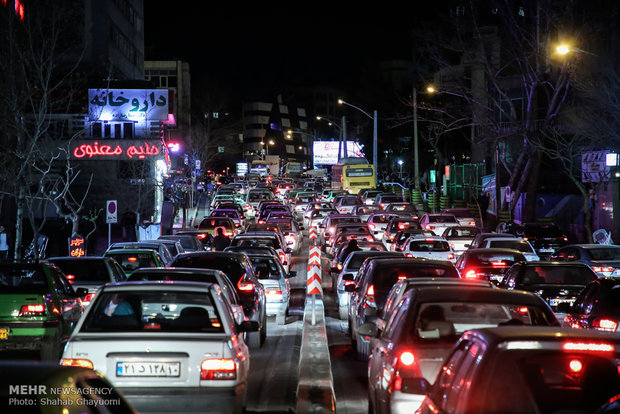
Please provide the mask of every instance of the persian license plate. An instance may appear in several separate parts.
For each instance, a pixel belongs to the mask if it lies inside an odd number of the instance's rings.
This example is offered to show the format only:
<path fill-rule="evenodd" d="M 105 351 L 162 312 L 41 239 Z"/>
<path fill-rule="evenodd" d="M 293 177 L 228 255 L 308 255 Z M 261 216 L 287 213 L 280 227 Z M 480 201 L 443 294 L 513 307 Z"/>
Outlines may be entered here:
<path fill-rule="evenodd" d="M 549 302 L 551 306 L 556 306 L 562 303 L 570 303 L 571 305 L 574 303 L 575 299 L 563 298 L 552 298 L 554 299 L 550 299 Z"/>
<path fill-rule="evenodd" d="M 539 249 L 539 252 L 544 253 L 553 253 L 554 251 L 554 249 L 552 248 L 543 248 Z"/>
<path fill-rule="evenodd" d="M 495 281 L 501 282 L 503 280 L 504 276 L 505 275 L 490 275 L 490 280 Z"/>
<path fill-rule="evenodd" d="M 136 362 L 124 361 L 122 362 L 118 362 L 116 368 L 116 377 L 180 377 L 180 362 Z"/>
<path fill-rule="evenodd" d="M 9 329 L 7 328 L 0 328 L 0 340 L 7 340 L 8 338 Z"/>

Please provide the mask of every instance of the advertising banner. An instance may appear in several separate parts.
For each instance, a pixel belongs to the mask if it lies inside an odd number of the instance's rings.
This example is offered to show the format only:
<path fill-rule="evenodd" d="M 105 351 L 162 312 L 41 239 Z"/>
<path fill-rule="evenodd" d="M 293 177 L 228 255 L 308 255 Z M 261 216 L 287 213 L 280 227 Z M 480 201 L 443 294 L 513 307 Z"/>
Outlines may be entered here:
<path fill-rule="evenodd" d="M 337 164 L 339 157 L 338 158 L 339 150 L 339 141 L 313 141 L 313 165 L 333 165 Z M 362 151 L 362 147 L 358 142 L 352 141 L 347 141 L 347 157 L 360 157 L 364 158 L 365 156 Z M 342 153 L 343 149 L 340 150 Z"/>

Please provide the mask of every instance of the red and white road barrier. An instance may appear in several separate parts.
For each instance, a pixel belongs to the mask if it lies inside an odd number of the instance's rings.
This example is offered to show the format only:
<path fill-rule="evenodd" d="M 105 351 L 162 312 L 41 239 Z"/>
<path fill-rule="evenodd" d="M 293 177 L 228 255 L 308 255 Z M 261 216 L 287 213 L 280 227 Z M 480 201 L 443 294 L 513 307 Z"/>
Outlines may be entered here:
<path fill-rule="evenodd" d="M 309 238 L 312 242 L 310 243 L 314 243 L 318 237 L 318 228 L 315 226 L 311 226 L 309 230 Z"/>
<path fill-rule="evenodd" d="M 311 246 L 309 252 L 309 258 L 307 268 L 307 294 L 310 295 L 317 294 L 322 295 L 322 289 L 321 282 L 322 284 L 321 265 L 321 251 L 320 247 L 315 246 Z"/>

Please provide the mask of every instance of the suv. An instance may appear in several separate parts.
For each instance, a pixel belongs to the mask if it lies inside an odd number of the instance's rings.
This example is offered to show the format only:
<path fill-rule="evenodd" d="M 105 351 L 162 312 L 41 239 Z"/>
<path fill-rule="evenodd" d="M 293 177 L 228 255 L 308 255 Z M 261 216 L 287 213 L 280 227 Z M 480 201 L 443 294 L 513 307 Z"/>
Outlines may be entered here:
<path fill-rule="evenodd" d="M 39 351 L 42 359 L 47 360 L 58 361 L 62 350 L 72 331 L 74 325 L 80 317 L 84 309 L 80 298 L 88 294 L 88 289 L 80 288 L 75 290 L 60 269 L 50 262 L 41 261 L 37 263 L 20 263 L 0 264 L 0 350 L 30 350 Z"/>

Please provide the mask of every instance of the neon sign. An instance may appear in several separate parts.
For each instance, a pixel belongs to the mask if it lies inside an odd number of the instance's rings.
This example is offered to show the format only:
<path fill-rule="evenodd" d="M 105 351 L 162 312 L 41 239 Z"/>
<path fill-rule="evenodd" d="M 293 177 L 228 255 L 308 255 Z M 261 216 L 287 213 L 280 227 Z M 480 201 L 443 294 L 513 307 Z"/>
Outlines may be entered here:
<path fill-rule="evenodd" d="M 81 257 L 86 255 L 85 240 L 81 235 L 75 235 L 70 238 L 69 245 L 69 255 L 72 257 Z"/>
<path fill-rule="evenodd" d="M 151 158 L 160 155 L 161 151 L 158 145 L 149 144 L 147 141 L 124 140 L 122 141 L 115 141 L 111 146 L 106 143 L 101 144 L 97 141 L 80 141 L 71 146 L 71 154 L 73 159 L 105 159 L 109 160 L 120 159 L 142 159 Z"/>
<path fill-rule="evenodd" d="M 150 90 L 136 89 L 89 89 L 89 108 L 91 120 L 127 120 L 144 119 L 166 121 L 169 119 L 169 114 L 168 89 L 154 89 Z"/>

